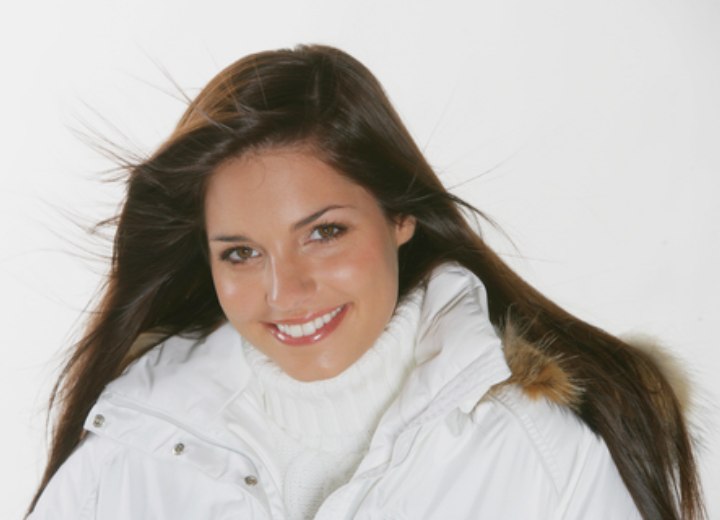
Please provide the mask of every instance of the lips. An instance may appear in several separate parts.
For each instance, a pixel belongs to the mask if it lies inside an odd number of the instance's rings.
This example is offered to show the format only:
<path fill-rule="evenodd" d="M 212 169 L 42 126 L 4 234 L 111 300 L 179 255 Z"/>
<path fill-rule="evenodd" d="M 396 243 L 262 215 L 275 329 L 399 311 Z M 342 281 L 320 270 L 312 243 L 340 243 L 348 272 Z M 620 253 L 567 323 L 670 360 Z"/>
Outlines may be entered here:
<path fill-rule="evenodd" d="M 315 343 L 323 339 L 329 334 L 340 324 L 346 313 L 348 305 L 346 304 L 341 306 L 314 316 L 300 320 L 289 320 L 281 322 L 267 323 L 266 325 L 272 335 L 281 342 L 290 345 L 305 345 Z"/>

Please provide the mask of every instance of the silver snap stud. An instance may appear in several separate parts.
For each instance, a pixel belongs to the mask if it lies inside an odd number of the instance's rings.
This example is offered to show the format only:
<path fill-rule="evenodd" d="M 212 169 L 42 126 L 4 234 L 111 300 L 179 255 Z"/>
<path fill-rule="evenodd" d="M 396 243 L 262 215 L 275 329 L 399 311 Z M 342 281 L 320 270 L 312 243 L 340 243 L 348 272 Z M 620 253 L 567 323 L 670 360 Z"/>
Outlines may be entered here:
<path fill-rule="evenodd" d="M 252 475 L 249 475 L 244 478 L 244 482 L 249 486 L 253 486 L 257 485 L 258 481 L 256 477 Z"/>
<path fill-rule="evenodd" d="M 185 445 L 182 443 L 178 443 L 173 446 L 173 450 L 172 451 L 174 455 L 179 455 L 183 453 L 185 449 Z"/>
<path fill-rule="evenodd" d="M 102 414 L 98 414 L 96 415 L 95 415 L 92 422 L 93 426 L 99 428 L 103 426 L 105 422 L 105 418 Z"/>

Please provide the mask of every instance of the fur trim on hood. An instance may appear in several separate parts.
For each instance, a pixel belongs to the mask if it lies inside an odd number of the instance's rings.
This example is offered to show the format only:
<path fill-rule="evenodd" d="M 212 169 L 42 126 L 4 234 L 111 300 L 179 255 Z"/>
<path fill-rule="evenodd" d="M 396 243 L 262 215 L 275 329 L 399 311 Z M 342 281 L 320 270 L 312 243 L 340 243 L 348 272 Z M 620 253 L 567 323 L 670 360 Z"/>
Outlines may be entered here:
<path fill-rule="evenodd" d="M 526 340 L 519 334 L 514 325 L 508 322 L 503 332 L 502 340 L 505 357 L 512 374 L 510 378 L 494 386 L 492 390 L 498 390 L 507 385 L 514 384 L 519 386 L 532 399 L 544 397 L 550 401 L 577 410 L 582 400 L 583 389 L 570 375 L 569 371 L 564 369 L 562 360 L 547 354 L 541 345 L 536 345 Z"/>
<path fill-rule="evenodd" d="M 564 367 L 565 360 L 547 354 L 543 346 L 524 339 L 513 324 L 508 323 L 503 331 L 502 338 L 504 354 L 512 374 L 510 378 L 494 386 L 492 390 L 498 390 L 504 386 L 511 384 L 519 385 L 532 400 L 543 397 L 554 403 L 565 406 L 577 411 L 582 401 L 585 390 L 580 382 L 573 379 L 571 372 Z M 683 411 L 687 411 L 690 401 L 690 386 L 682 363 L 652 337 L 644 335 L 634 335 L 621 338 L 626 344 L 643 352 L 656 364 L 671 386 Z"/>

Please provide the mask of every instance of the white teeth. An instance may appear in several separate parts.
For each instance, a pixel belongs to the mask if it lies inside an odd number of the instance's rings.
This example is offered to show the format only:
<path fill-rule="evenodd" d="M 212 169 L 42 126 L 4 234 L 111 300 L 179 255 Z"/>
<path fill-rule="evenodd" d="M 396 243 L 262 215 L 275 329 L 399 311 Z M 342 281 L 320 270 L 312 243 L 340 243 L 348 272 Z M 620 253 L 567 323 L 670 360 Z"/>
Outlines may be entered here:
<path fill-rule="evenodd" d="M 309 322 L 302 325 L 302 332 L 305 336 L 313 334 L 316 330 L 316 329 L 313 322 Z"/>
<path fill-rule="evenodd" d="M 302 324 L 288 325 L 276 323 L 277 328 L 283 333 L 294 338 L 298 338 L 311 335 L 328 323 L 342 310 L 342 306 L 341 306 L 326 314 Z"/>
<path fill-rule="evenodd" d="M 288 327 L 289 333 L 291 336 L 296 337 L 300 337 L 303 335 L 302 330 L 302 326 L 300 325 L 293 325 Z"/>

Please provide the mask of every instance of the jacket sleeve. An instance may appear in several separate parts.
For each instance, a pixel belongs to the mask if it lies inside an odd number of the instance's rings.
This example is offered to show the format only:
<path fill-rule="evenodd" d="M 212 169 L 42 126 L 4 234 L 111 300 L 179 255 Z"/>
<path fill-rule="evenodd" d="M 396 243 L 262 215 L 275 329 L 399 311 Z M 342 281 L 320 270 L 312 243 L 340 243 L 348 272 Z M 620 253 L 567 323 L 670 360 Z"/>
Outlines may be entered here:
<path fill-rule="evenodd" d="M 88 434 L 52 478 L 43 492 L 28 520 L 86 520 L 95 519 L 95 512 L 100 476 L 104 467 L 112 460 L 118 450 L 118 446 L 102 438 L 92 434 Z"/>

